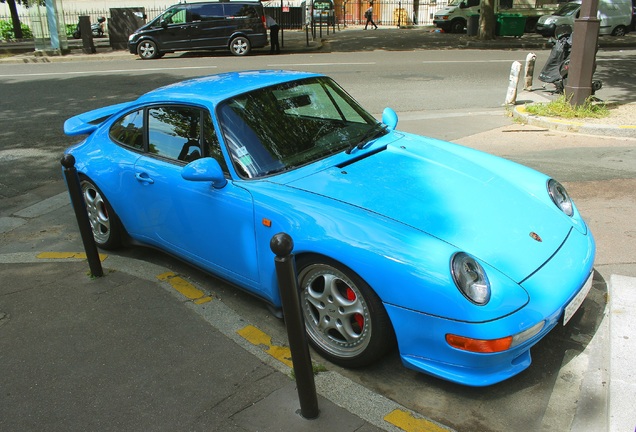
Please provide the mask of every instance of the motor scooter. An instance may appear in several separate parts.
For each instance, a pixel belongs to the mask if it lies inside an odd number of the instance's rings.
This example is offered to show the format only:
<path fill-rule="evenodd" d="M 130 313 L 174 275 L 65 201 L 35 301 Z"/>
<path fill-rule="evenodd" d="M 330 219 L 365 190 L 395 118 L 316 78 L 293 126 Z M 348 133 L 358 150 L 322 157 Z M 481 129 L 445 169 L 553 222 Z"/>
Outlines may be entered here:
<path fill-rule="evenodd" d="M 104 31 L 106 18 L 102 16 L 97 19 L 97 23 L 91 24 L 91 29 L 93 37 L 104 37 Z M 79 22 L 75 30 L 72 35 L 74 39 L 80 39 L 81 37 L 80 24 L 79 26 Z"/>
<path fill-rule="evenodd" d="M 542 70 L 539 75 L 539 80 L 545 83 L 550 83 L 555 85 L 555 93 L 562 94 L 567 83 L 570 66 L 570 57 L 572 46 L 572 27 L 569 25 L 559 25 L 555 30 L 555 40 L 554 45 Z M 602 81 L 598 80 L 592 80 L 592 96 L 597 91 L 602 88 Z M 595 62 L 593 69 L 595 72 L 596 66 Z"/>

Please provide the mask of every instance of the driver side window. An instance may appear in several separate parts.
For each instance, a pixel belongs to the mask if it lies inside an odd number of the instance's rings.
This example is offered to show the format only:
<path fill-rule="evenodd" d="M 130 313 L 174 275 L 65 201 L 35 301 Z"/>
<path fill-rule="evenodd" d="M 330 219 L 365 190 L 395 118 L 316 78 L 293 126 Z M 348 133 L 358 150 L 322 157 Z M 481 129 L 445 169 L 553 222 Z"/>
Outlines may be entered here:
<path fill-rule="evenodd" d="M 201 112 L 198 108 L 184 107 L 153 107 L 148 110 L 148 152 L 159 157 L 181 161 L 186 163 L 201 157 L 202 153 L 200 143 L 201 129 L 200 124 Z"/>

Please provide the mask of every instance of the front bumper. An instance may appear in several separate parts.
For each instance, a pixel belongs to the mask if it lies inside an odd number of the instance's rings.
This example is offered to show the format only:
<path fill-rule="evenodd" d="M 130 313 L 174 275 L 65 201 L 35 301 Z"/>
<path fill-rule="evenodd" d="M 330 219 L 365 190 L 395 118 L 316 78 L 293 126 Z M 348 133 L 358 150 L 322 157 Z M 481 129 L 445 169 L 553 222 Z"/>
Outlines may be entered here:
<path fill-rule="evenodd" d="M 531 364 L 530 348 L 538 342 L 561 321 L 566 307 L 592 276 L 595 248 L 594 239 L 589 231 L 585 234 L 573 228 L 566 241 L 550 260 L 520 285 L 530 294 L 530 301 L 526 306 L 511 315 L 492 321 L 473 323 L 450 320 L 391 305 L 385 305 L 396 331 L 401 358 L 405 366 L 447 380 L 469 386 L 488 386 L 505 380 L 521 372 Z M 543 320 L 543 328 L 531 338 L 505 351 L 494 353 L 476 353 L 453 348 L 445 340 L 447 333 L 471 338 L 489 340 L 516 335 L 531 328 Z"/>
<path fill-rule="evenodd" d="M 435 18 L 433 21 L 433 24 L 439 28 L 440 28 L 445 31 L 448 31 L 450 28 L 451 22 L 448 20 L 444 20 Z"/>
<path fill-rule="evenodd" d="M 536 32 L 541 35 L 545 37 L 554 37 L 555 33 L 555 28 L 557 27 L 553 24 L 546 25 L 537 23 L 536 28 Z"/>

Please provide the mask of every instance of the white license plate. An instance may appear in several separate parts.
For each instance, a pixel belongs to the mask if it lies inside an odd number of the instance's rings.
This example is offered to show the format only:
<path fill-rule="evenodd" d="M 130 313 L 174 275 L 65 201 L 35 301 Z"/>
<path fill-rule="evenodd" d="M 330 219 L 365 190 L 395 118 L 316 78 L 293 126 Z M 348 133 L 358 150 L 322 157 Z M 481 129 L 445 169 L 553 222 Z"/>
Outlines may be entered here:
<path fill-rule="evenodd" d="M 579 292 L 570 302 L 565 308 L 563 318 L 563 325 L 566 325 L 568 322 L 579 308 L 587 296 L 592 286 L 593 278 L 593 274 L 592 272 L 582 288 Z"/>

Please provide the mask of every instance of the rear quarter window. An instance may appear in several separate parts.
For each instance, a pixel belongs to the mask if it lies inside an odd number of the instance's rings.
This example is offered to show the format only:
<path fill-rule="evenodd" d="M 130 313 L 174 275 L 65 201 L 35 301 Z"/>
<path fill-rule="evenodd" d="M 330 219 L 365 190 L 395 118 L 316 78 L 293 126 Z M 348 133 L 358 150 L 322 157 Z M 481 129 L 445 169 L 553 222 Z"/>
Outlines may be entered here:
<path fill-rule="evenodd" d="M 139 110 L 127 114 L 115 122 L 111 127 L 109 133 L 110 138 L 116 142 L 125 146 L 133 148 L 140 151 L 143 151 L 144 144 L 143 135 L 143 110 Z"/>

